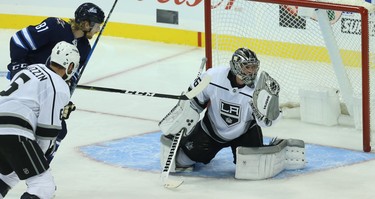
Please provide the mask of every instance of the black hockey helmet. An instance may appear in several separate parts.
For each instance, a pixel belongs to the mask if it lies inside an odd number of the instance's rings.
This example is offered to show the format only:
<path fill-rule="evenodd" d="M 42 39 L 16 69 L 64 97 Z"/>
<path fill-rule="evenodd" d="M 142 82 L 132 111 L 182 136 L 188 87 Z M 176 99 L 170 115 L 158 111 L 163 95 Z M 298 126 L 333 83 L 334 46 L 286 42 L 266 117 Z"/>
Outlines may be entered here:
<path fill-rule="evenodd" d="M 75 22 L 79 23 L 83 21 L 87 21 L 96 23 L 100 23 L 100 24 L 104 22 L 105 15 L 101 8 L 96 5 L 92 3 L 84 3 L 77 8 L 75 12 Z"/>

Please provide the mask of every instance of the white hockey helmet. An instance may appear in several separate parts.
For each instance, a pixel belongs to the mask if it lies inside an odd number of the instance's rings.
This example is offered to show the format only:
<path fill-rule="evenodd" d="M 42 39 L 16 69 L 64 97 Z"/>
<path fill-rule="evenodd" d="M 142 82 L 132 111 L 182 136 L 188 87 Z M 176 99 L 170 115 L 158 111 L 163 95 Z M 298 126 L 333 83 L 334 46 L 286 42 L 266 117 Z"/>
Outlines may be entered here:
<path fill-rule="evenodd" d="M 53 62 L 65 68 L 65 75 L 63 78 L 64 80 L 68 80 L 74 75 L 77 70 L 79 65 L 80 57 L 79 52 L 76 46 L 67 42 L 64 41 L 58 42 L 52 50 L 51 55 L 51 62 Z M 72 63 L 73 65 L 73 69 L 70 73 L 69 71 L 69 67 Z"/>
<path fill-rule="evenodd" d="M 260 62 L 254 52 L 247 48 L 238 48 L 234 53 L 231 60 L 230 61 L 230 67 L 233 74 L 238 76 L 245 84 L 251 87 L 253 87 L 259 68 Z M 244 72 L 249 68 L 253 69 L 253 73 L 250 73 Z"/>

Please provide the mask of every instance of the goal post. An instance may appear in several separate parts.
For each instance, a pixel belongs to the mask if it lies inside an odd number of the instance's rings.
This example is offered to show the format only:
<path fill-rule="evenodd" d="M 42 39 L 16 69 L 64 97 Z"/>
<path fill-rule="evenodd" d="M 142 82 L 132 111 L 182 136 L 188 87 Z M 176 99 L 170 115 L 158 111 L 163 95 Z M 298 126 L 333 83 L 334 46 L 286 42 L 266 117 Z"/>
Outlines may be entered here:
<path fill-rule="evenodd" d="M 353 120 L 353 128 L 362 132 L 363 151 L 367 152 L 371 151 L 371 139 L 375 133 L 375 10 L 375 6 L 364 1 L 334 0 L 311 1 L 305 0 L 205 0 L 205 40 L 207 63 L 207 67 L 222 65 L 227 65 L 234 51 L 240 47 L 248 47 L 256 52 L 261 62 L 261 69 L 265 70 L 278 80 L 282 89 L 280 93 L 280 104 L 286 106 L 301 107 L 301 119 L 307 111 L 303 106 L 304 100 L 302 95 L 307 91 L 323 91 L 327 88 L 336 90 L 341 115 L 346 115 Z M 337 116 L 337 125 L 339 125 L 339 116 Z M 335 121 L 327 125 L 336 125 Z"/>

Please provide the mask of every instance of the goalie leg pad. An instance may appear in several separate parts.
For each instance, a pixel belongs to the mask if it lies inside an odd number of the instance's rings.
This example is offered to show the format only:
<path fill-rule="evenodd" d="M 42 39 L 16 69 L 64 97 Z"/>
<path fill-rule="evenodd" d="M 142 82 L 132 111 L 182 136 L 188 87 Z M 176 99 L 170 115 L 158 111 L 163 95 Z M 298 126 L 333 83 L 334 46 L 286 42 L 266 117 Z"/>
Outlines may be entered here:
<path fill-rule="evenodd" d="M 160 158 L 160 162 L 161 168 L 163 168 L 166 162 L 169 157 L 169 154 L 172 143 L 173 138 L 170 138 L 164 135 L 161 135 L 160 141 L 161 143 Z M 176 165 L 174 160 L 170 166 L 170 172 L 175 172 Z"/>
<path fill-rule="evenodd" d="M 192 107 L 190 101 L 188 100 L 180 100 L 176 106 L 159 122 L 159 126 L 164 135 L 176 135 L 181 129 L 186 128 L 186 132 L 189 133 L 198 122 L 200 118 L 200 116 L 198 112 Z"/>
<path fill-rule="evenodd" d="M 258 147 L 237 147 L 236 153 L 237 157 L 237 161 L 235 175 L 235 179 L 260 180 L 270 178 L 275 176 L 284 170 L 291 170 L 300 169 L 304 168 L 306 164 L 305 157 L 305 145 L 302 140 L 292 139 L 285 140 L 279 140 L 274 143 L 278 143 L 274 146 Z"/>
<path fill-rule="evenodd" d="M 170 167 L 170 172 L 190 171 L 194 170 L 193 169 L 193 165 L 197 162 L 191 160 L 181 149 L 178 149 L 175 159 L 171 164 Z M 173 138 L 169 138 L 168 136 L 162 135 L 161 136 L 160 140 L 161 142 L 161 147 L 160 160 L 161 168 L 163 168 L 170 154 L 169 154 L 171 147 Z M 175 166 L 178 165 L 177 167 Z"/>
<path fill-rule="evenodd" d="M 235 175 L 235 179 L 258 180 L 266 179 L 276 175 L 285 169 L 285 149 L 287 145 L 287 141 L 283 140 L 274 146 L 260 147 L 237 147 L 236 152 L 237 157 L 237 161 Z"/>
<path fill-rule="evenodd" d="M 305 167 L 306 166 L 305 155 L 305 144 L 303 140 L 293 139 L 288 139 L 287 141 L 286 156 L 286 170 L 292 170 L 301 169 Z"/>

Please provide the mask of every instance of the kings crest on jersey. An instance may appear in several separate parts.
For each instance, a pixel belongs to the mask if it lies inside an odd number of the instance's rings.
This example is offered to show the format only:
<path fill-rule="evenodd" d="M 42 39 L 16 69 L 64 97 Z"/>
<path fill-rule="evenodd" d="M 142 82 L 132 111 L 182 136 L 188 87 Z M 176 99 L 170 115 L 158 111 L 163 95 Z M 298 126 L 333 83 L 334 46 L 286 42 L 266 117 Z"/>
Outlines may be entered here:
<path fill-rule="evenodd" d="M 241 113 L 241 106 L 237 104 L 230 103 L 222 100 L 220 100 L 220 105 L 221 103 L 220 110 L 220 114 L 222 118 L 226 123 L 228 126 L 232 126 L 237 124 L 240 122 L 241 118 L 240 119 Z"/>
<path fill-rule="evenodd" d="M 211 137 L 220 142 L 225 142 L 238 137 L 244 133 L 249 126 L 251 121 L 254 120 L 249 102 L 254 91 L 254 89 L 244 85 L 242 86 L 236 85 L 235 81 L 235 77 L 230 71 L 230 67 L 215 67 L 206 71 L 206 74 L 212 77 L 210 84 L 199 94 L 198 94 L 193 102 L 194 105 L 201 108 L 201 111 L 207 104 L 207 111 L 202 121 L 202 126 L 208 130 L 207 132 L 215 132 Z"/>
<path fill-rule="evenodd" d="M 58 42 L 63 41 L 74 44 L 78 48 L 80 55 L 80 67 L 85 61 L 87 56 L 91 49 L 90 43 L 86 37 L 75 39 L 71 27 L 71 25 L 62 19 L 58 18 L 51 17 L 47 18 L 39 24 L 34 26 L 29 26 L 15 33 L 12 37 L 10 41 L 10 48 L 11 62 L 24 63 L 28 64 L 45 63 L 48 59 L 52 49 Z M 11 67 L 7 69 L 12 70 Z"/>

